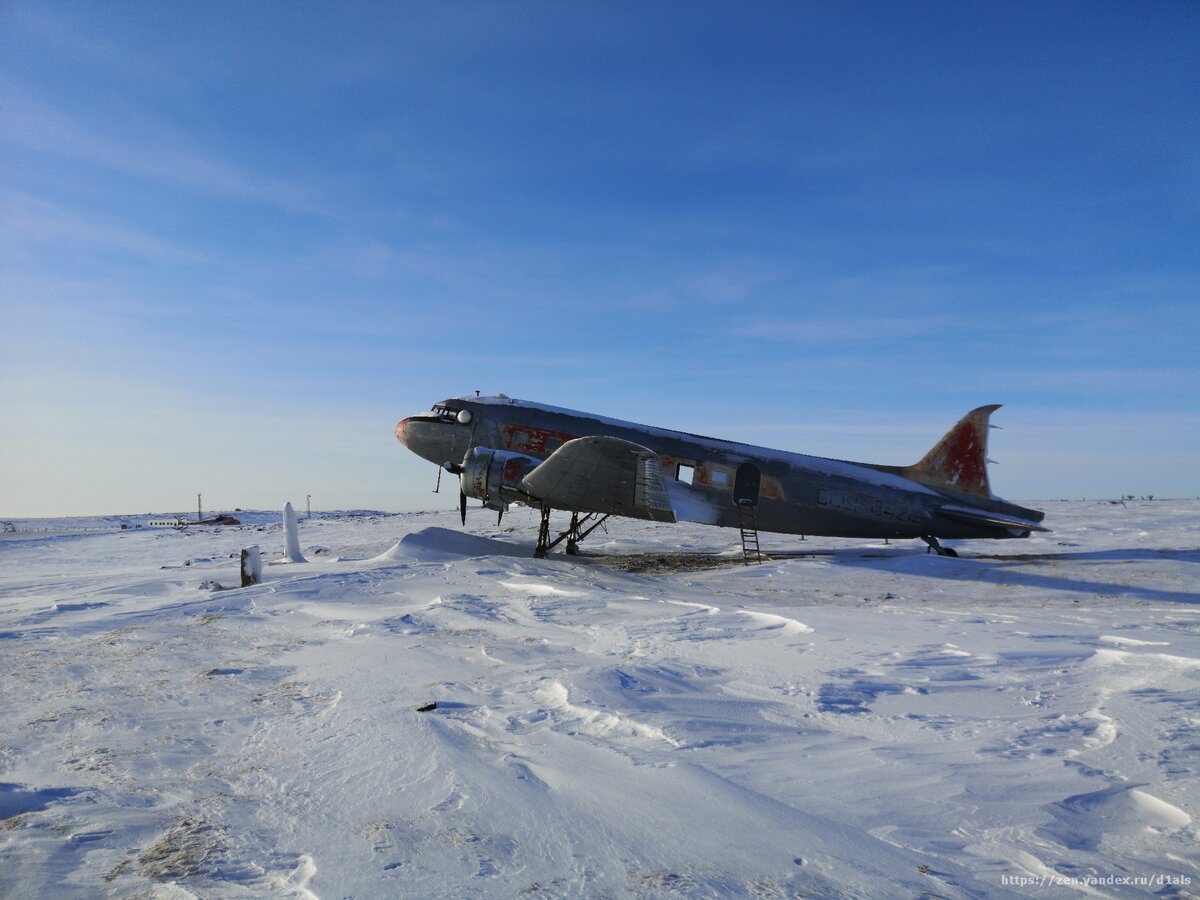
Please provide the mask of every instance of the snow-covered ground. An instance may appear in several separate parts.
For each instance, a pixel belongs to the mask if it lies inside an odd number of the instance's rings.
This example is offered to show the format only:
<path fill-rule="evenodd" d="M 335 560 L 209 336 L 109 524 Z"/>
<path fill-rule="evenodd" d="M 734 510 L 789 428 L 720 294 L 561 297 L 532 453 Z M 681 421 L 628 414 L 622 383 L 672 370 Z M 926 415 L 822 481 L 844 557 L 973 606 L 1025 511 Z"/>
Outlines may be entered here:
<path fill-rule="evenodd" d="M 300 522 L 306 563 L 265 565 L 263 585 L 237 589 L 239 549 L 258 543 L 269 562 L 284 550 L 278 514 L 239 514 L 246 526 L 184 530 L 111 528 L 130 519 L 13 523 L 51 530 L 0 535 L 0 897 L 766 896 L 1200 896 L 1200 500 L 1144 503 L 1044 503 L 1052 533 L 1025 541 L 960 543 L 961 559 L 927 556 L 922 544 L 763 537 L 766 551 L 807 551 L 746 568 L 738 560 L 735 531 L 621 521 L 587 539 L 584 557 L 530 558 L 536 519 L 515 509 L 502 523 L 476 509 L 461 530 L 455 513 L 328 516 Z"/>

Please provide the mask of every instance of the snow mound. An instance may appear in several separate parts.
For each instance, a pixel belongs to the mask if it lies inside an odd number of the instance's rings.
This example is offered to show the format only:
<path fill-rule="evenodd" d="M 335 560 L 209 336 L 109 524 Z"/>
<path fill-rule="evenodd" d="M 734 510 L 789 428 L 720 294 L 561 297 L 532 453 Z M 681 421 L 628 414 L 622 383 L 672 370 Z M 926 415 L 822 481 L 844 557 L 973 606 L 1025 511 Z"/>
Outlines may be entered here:
<path fill-rule="evenodd" d="M 1200 668 L 1200 659 L 1196 658 L 1162 653 L 1135 653 L 1128 651 L 1104 648 L 1096 650 L 1089 662 L 1092 666 L 1115 666 L 1140 664 L 1157 668 L 1173 668 L 1181 670 Z"/>
<path fill-rule="evenodd" d="M 400 540 L 394 544 L 382 553 L 365 561 L 369 563 L 385 563 L 408 559 L 404 549 L 404 541 Z"/>
<path fill-rule="evenodd" d="M 1099 791 L 1075 795 L 1049 807 L 1049 811 L 1057 821 L 1043 830 L 1044 834 L 1072 850 L 1097 850 L 1106 835 L 1126 837 L 1176 831 L 1190 825 L 1192 820 L 1188 814 L 1174 805 L 1140 789 L 1143 785 L 1118 784 Z"/>
<path fill-rule="evenodd" d="M 532 596 L 552 596 L 575 597 L 582 596 L 579 592 L 565 590 L 546 583 L 533 582 L 499 581 L 499 585 L 511 591 Z"/>
<path fill-rule="evenodd" d="M 794 635 L 812 633 L 814 629 L 794 619 L 772 614 L 748 610 L 738 610 L 739 614 L 749 618 L 763 630 L 777 630 L 784 635 Z"/>
<path fill-rule="evenodd" d="M 682 606 L 704 611 L 709 614 L 715 614 L 720 612 L 720 608 L 715 606 L 696 602 L 669 600 L 662 601 L 674 605 Z"/>
<path fill-rule="evenodd" d="M 1123 646 L 1169 646 L 1169 642 L 1163 641 L 1149 641 L 1119 636 L 1103 635 L 1099 638 L 1099 642 Z"/>
<path fill-rule="evenodd" d="M 530 556 L 528 548 L 516 546 L 497 540 L 434 526 L 408 535 L 384 555 L 393 553 L 400 554 L 402 548 L 408 556 L 419 559 L 439 558 L 465 556 L 470 557 L 493 556 Z"/>

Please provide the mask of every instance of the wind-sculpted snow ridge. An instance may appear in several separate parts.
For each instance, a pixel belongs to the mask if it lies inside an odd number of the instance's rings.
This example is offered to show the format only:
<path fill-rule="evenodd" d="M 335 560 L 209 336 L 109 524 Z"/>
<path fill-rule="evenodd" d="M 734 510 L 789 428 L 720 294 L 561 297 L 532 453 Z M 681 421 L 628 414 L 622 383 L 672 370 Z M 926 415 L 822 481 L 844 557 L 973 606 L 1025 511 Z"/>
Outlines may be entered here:
<path fill-rule="evenodd" d="M 656 739 L 676 747 L 678 743 L 658 728 L 606 711 L 573 704 L 569 700 L 567 687 L 555 681 L 549 681 L 539 689 L 537 697 L 541 705 L 557 717 L 560 723 L 567 722 L 571 728 L 601 737 L 628 735 L 634 737 Z"/>
<path fill-rule="evenodd" d="M 1200 894 L 1198 721 L 1200 502 L 1139 504 L 1049 503 L 1050 534 L 1008 544 L 962 543 L 958 560 L 926 555 L 923 546 L 762 536 L 769 563 L 741 566 L 736 534 L 696 525 L 658 526 L 617 519 L 584 543 L 585 557 L 531 558 L 537 517 L 524 509 L 457 522 L 457 512 L 392 516 L 333 516 L 298 522 L 305 564 L 265 566 L 263 584 L 236 588 L 240 548 L 258 543 L 269 560 L 284 549 L 279 524 L 203 530 L 65 530 L 0 542 L 0 896 L 419 897 L 897 896 L 994 897 L 1045 896 Z"/>
<path fill-rule="evenodd" d="M 814 629 L 796 620 L 782 616 L 749 610 L 738 610 L 739 614 L 749 618 L 764 630 L 777 630 L 784 635 L 794 635 L 811 633 Z"/>

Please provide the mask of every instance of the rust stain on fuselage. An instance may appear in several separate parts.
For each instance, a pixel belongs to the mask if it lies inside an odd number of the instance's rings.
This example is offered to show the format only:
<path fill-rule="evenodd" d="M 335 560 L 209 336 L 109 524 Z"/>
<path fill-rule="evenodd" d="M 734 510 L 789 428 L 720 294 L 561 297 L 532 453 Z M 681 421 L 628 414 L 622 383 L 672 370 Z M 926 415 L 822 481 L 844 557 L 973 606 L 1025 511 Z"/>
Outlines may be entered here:
<path fill-rule="evenodd" d="M 579 436 L 568 433 L 516 424 L 502 424 L 501 429 L 505 448 L 517 452 L 540 457 L 548 456 L 565 443 Z"/>
<path fill-rule="evenodd" d="M 760 490 L 760 498 L 778 501 L 786 501 L 786 496 L 782 484 L 779 479 L 773 476 L 764 474 L 762 476 Z"/>

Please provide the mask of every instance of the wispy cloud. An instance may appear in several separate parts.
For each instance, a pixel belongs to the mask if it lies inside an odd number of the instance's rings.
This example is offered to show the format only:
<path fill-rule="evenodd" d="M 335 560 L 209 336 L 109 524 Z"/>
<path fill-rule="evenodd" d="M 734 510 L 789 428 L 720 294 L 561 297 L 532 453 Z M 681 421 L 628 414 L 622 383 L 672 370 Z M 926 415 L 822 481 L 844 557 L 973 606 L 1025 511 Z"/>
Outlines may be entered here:
<path fill-rule="evenodd" d="M 191 246 L 133 227 L 110 216 L 100 216 L 81 209 L 24 193 L 7 193 L 0 196 L 0 232 L 4 237 L 7 253 L 35 244 L 68 244 L 77 249 L 114 249 L 149 259 L 193 264 L 208 261 L 208 257 Z"/>
<path fill-rule="evenodd" d="M 733 333 L 740 337 L 798 344 L 817 345 L 839 351 L 847 345 L 863 345 L 933 336 L 943 332 L 953 324 L 951 318 L 912 317 L 875 317 L 850 314 L 834 317 L 824 313 L 811 314 L 802 312 L 786 317 L 762 317 L 743 320 L 732 328 Z"/>
<path fill-rule="evenodd" d="M 103 111 L 102 121 L 90 121 L 43 100 L 9 78 L 1 78 L 0 89 L 6 112 L 0 120 L 0 141 L 35 152 L 69 159 L 141 179 L 209 196 L 266 204 L 286 212 L 331 215 L 305 188 L 267 173 L 250 169 L 224 158 L 204 145 L 196 134 L 141 110 L 115 104 Z M 100 119 L 94 112 L 90 118 Z"/>

